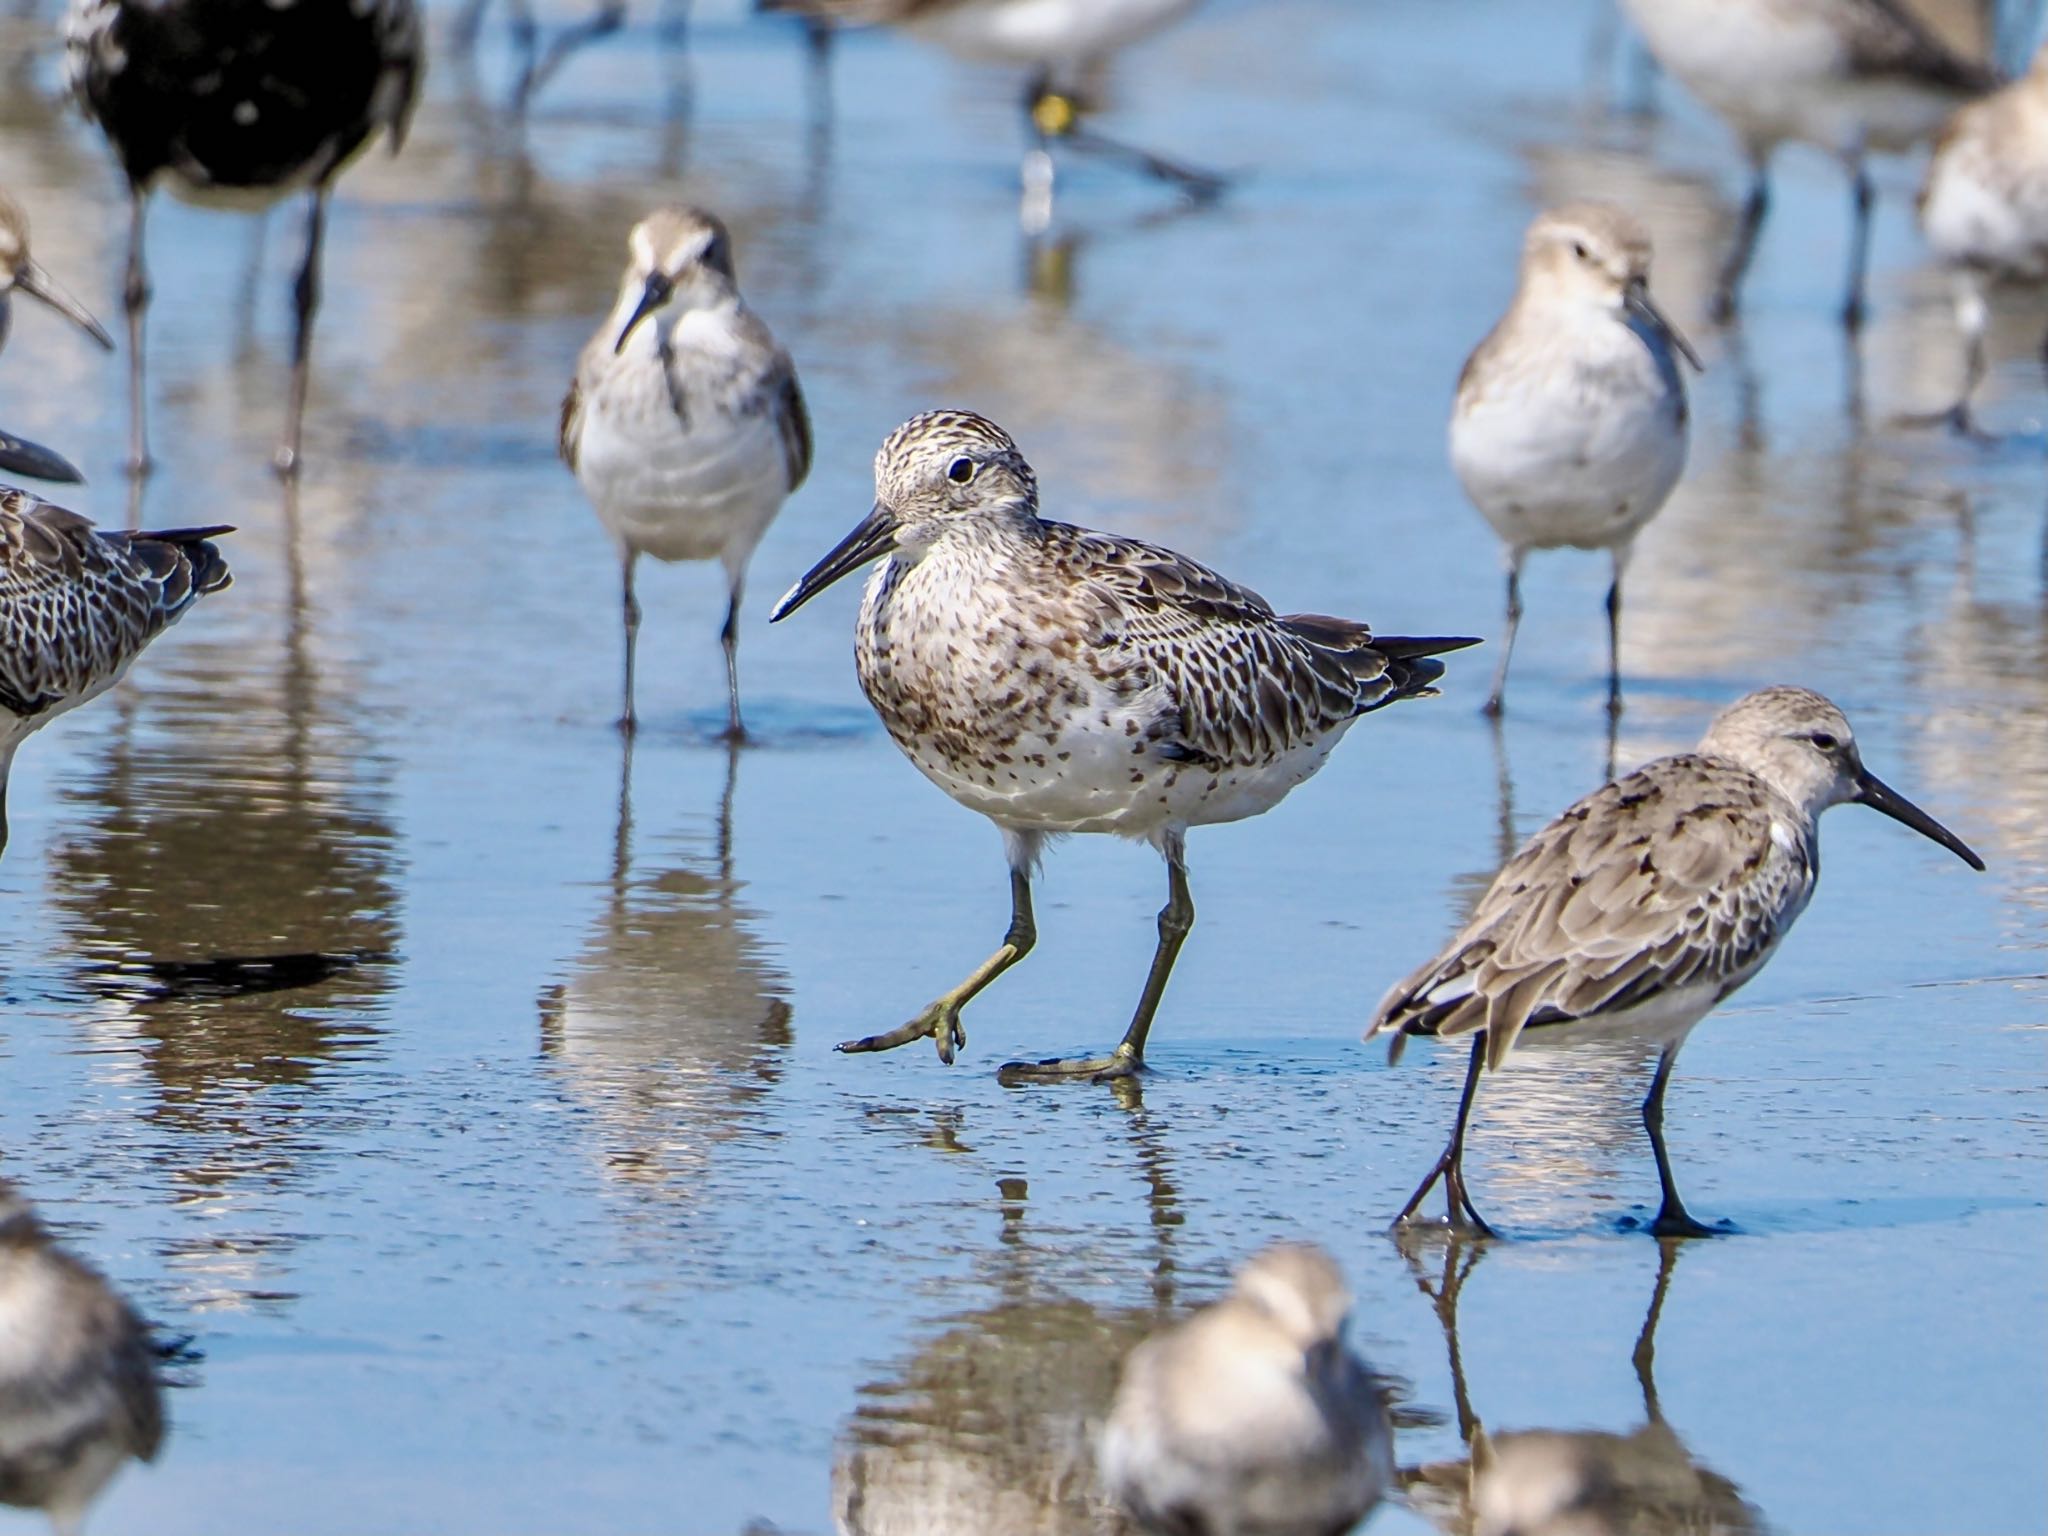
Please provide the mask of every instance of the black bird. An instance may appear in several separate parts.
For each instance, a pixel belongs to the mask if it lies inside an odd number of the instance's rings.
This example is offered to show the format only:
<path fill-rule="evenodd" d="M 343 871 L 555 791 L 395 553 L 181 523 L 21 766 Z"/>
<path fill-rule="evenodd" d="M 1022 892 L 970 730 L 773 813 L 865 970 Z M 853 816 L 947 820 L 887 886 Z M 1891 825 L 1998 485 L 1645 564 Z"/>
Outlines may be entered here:
<path fill-rule="evenodd" d="M 275 463 L 286 476 L 298 471 L 311 333 L 320 294 L 320 257 L 331 181 L 380 127 L 389 131 L 396 152 L 417 98 L 424 54 L 415 0 L 71 0 L 66 26 L 68 79 L 75 98 L 106 135 L 130 184 L 131 232 L 124 298 L 130 345 L 131 469 L 148 470 L 142 351 L 143 318 L 150 294 L 144 258 L 144 218 L 148 196 L 160 178 L 188 202 L 249 208 L 304 190 L 311 193 L 306 250 L 294 290 L 296 322 L 289 417 Z"/>

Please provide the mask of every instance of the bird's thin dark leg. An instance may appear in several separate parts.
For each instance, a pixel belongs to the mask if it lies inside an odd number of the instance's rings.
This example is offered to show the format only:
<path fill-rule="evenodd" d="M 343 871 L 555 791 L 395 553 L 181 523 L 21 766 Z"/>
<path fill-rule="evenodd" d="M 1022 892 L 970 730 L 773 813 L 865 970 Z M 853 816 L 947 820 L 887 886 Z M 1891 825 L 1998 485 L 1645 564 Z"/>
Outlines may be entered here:
<path fill-rule="evenodd" d="M 129 349 L 130 450 L 127 468 L 130 474 L 140 479 L 152 469 L 147 444 L 146 400 L 144 358 L 144 320 L 151 294 L 144 252 L 147 194 L 141 187 L 130 187 L 131 229 L 123 297 Z"/>
<path fill-rule="evenodd" d="M 618 724 L 620 730 L 629 736 L 638 728 L 635 704 L 635 660 L 641 612 L 635 593 L 635 572 L 637 554 L 629 549 L 622 557 L 622 613 L 624 648 L 624 664 L 622 709 Z"/>
<path fill-rule="evenodd" d="M 8 840 L 8 824 L 6 810 L 6 765 L 0 762 L 0 855 L 4 855 Z"/>
<path fill-rule="evenodd" d="M 1618 718 L 1623 709 L 1619 650 L 1623 576 L 1627 558 L 1626 549 L 1616 548 L 1612 558 L 1612 581 L 1606 603 L 1610 646 L 1610 663 L 1608 697 L 1609 716 Z"/>
<path fill-rule="evenodd" d="M 1147 980 L 1130 1024 L 1118 1046 L 1106 1056 L 1007 1063 L 1000 1069 L 999 1078 L 1006 1083 L 1082 1078 L 1102 1080 L 1132 1076 L 1144 1067 L 1143 1054 L 1146 1040 L 1178 954 L 1194 922 L 1195 913 L 1182 856 L 1177 847 L 1168 855 L 1169 899 L 1157 918 L 1158 940 Z"/>
<path fill-rule="evenodd" d="M 1649 1229 L 1658 1238 L 1701 1237 L 1718 1235 L 1722 1230 L 1697 1222 L 1686 1209 L 1676 1187 L 1663 1134 L 1664 1097 L 1679 1047 L 1676 1043 L 1665 1046 L 1642 1110 L 1643 1123 L 1651 1142 L 1661 1184 L 1662 1198 L 1659 1212 Z"/>
<path fill-rule="evenodd" d="M 1484 707 L 1485 714 L 1497 717 L 1504 711 L 1504 693 L 1512 652 L 1523 610 L 1519 579 L 1525 552 L 1517 547 L 1510 550 L 1506 580 L 1505 630 L 1502 638 L 1493 689 Z"/>
<path fill-rule="evenodd" d="M 1751 156 L 1751 185 L 1741 214 L 1736 241 L 1719 274 L 1710 313 L 1714 323 L 1725 324 L 1734 319 L 1738 309 L 1740 288 L 1754 254 L 1760 232 L 1769 208 L 1769 190 L 1767 160 L 1761 153 Z"/>
<path fill-rule="evenodd" d="M 1655 1424 L 1664 1422 L 1654 1376 L 1655 1338 L 1681 1244 L 1675 1240 L 1661 1238 L 1658 1271 L 1651 1301 L 1632 1353 L 1632 1361 L 1642 1394 L 1647 1422 Z"/>
<path fill-rule="evenodd" d="M 728 611 L 721 635 L 728 679 L 729 699 L 729 722 L 724 738 L 733 743 L 744 743 L 746 736 L 741 719 L 737 665 L 738 617 L 743 594 L 744 578 L 736 575 L 730 586 Z"/>
<path fill-rule="evenodd" d="M 305 255 L 294 288 L 295 324 L 290 394 L 285 435 L 274 461 L 279 473 L 289 478 L 297 475 L 300 469 L 303 420 L 309 387 L 311 338 L 321 296 L 321 259 L 330 186 L 323 181 L 312 193 L 309 209 Z"/>
<path fill-rule="evenodd" d="M 1484 1062 L 1486 1037 L 1483 1031 L 1476 1034 L 1454 1127 L 1444 1153 L 1395 1218 L 1395 1228 L 1410 1222 L 1439 1178 L 1446 1182 L 1447 1224 L 1454 1231 L 1470 1231 L 1480 1236 L 1494 1236 L 1493 1230 L 1478 1213 L 1467 1192 L 1462 1171 L 1462 1158 L 1468 1127 Z"/>
<path fill-rule="evenodd" d="M 1066 102 L 1063 127 L 1048 130 L 1043 119 L 1050 113 L 1043 107 L 1033 113 L 1043 129 L 1067 140 L 1075 149 L 1125 164 L 1152 178 L 1169 184 L 1190 200 L 1202 204 L 1218 197 L 1228 188 L 1228 180 L 1220 174 L 1177 162 L 1103 134 L 1082 122 L 1072 102 L 1063 97 L 1046 98 Z"/>
<path fill-rule="evenodd" d="M 1853 332 L 1861 328 L 1866 312 L 1865 292 L 1871 221 L 1875 192 L 1860 151 L 1848 162 L 1852 191 L 1852 226 L 1847 290 L 1841 317 L 1843 326 Z"/>
<path fill-rule="evenodd" d="M 927 1036 L 934 1038 L 941 1061 L 950 1065 L 957 1050 L 966 1044 L 966 1035 L 959 1016 L 961 1009 L 999 976 L 1031 951 L 1036 937 L 1028 869 L 1013 863 L 1011 873 L 1012 917 L 1002 945 L 963 982 L 934 1001 L 914 1019 L 886 1033 L 841 1043 L 836 1049 L 849 1054 L 889 1050 Z"/>
<path fill-rule="evenodd" d="M 583 21 L 568 27 L 558 34 L 538 63 L 524 71 L 515 89 L 512 105 L 514 114 L 524 114 L 533 98 L 576 50 L 616 31 L 623 25 L 626 9 L 625 0 L 601 0 L 596 9 Z"/>

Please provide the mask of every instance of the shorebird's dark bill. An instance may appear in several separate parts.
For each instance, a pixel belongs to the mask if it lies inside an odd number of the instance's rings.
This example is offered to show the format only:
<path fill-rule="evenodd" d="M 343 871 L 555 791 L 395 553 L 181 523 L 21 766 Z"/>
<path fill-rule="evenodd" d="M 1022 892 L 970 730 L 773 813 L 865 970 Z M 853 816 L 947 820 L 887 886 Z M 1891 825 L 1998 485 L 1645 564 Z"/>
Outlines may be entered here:
<path fill-rule="evenodd" d="M 1703 364 L 1688 340 L 1676 328 L 1652 300 L 1645 285 L 1638 281 L 1629 283 L 1624 291 L 1624 307 L 1639 318 L 1654 331 L 1666 337 L 1697 372 L 1704 372 Z"/>
<path fill-rule="evenodd" d="M 16 286 L 66 317 L 83 329 L 107 351 L 115 349 L 113 339 L 93 316 L 34 262 L 29 262 L 16 273 Z"/>
<path fill-rule="evenodd" d="M 1943 846 L 1981 873 L 1986 867 L 1982 859 L 1955 835 L 1911 802 L 1894 791 L 1865 769 L 1858 778 L 1857 802 L 1877 810 Z"/>
<path fill-rule="evenodd" d="M 673 283 L 665 274 L 656 271 L 648 277 L 640 301 L 631 317 L 621 331 L 614 349 L 615 356 L 622 352 L 627 341 L 641 322 L 651 313 L 665 303 L 673 290 Z"/>
<path fill-rule="evenodd" d="M 0 432 L 0 471 L 53 482 L 81 483 L 84 477 L 76 467 L 50 449 Z"/>
<path fill-rule="evenodd" d="M 770 615 L 770 622 L 779 621 L 843 577 L 893 547 L 897 524 L 895 517 L 878 502 L 863 520 L 783 596 Z"/>

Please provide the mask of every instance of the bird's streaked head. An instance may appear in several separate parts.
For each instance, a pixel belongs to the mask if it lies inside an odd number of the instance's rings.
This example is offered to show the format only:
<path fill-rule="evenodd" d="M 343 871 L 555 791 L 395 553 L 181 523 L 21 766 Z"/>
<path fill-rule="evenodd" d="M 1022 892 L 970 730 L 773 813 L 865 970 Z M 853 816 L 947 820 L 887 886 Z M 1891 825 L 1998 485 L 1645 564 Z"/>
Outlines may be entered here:
<path fill-rule="evenodd" d="M 1036 517 L 1036 477 L 1009 434 L 986 418 L 965 410 L 938 410 L 915 416 L 886 437 L 875 459 L 875 503 L 869 515 L 786 594 L 771 615 L 771 621 L 783 617 L 851 571 L 884 553 L 921 551 L 948 526 L 979 517 Z"/>
<path fill-rule="evenodd" d="M 1632 321 L 1669 343 L 1698 371 L 1702 366 L 1696 352 L 1649 297 L 1652 246 L 1648 230 L 1632 215 L 1615 205 L 1588 201 L 1567 204 L 1540 214 L 1531 224 L 1525 237 L 1521 273 L 1523 288 L 1562 301 L 1591 305 L 1626 323 Z"/>
<path fill-rule="evenodd" d="M 1336 1262 L 1321 1247 L 1300 1243 L 1278 1243 L 1263 1250 L 1240 1267 L 1233 1284 L 1233 1295 L 1257 1308 L 1292 1344 L 1305 1353 L 1339 1338 L 1351 1308 L 1351 1297 Z"/>
<path fill-rule="evenodd" d="M 1752 692 L 1721 711 L 1700 743 L 1700 753 L 1729 760 L 1753 773 L 1812 816 L 1837 804 L 1856 803 L 1872 807 L 1940 844 L 1980 871 L 1985 867 L 1980 857 L 1945 827 L 1882 782 L 1864 766 L 1848 720 L 1835 704 L 1809 689 L 1779 685 Z"/>
<path fill-rule="evenodd" d="M 705 306 L 731 298 L 737 287 L 730 235 L 721 219 L 705 210 L 689 206 L 658 209 L 638 222 L 629 236 L 630 261 L 622 284 L 621 303 L 633 305 L 614 345 L 620 351 L 642 321 L 675 303 L 684 308 Z"/>

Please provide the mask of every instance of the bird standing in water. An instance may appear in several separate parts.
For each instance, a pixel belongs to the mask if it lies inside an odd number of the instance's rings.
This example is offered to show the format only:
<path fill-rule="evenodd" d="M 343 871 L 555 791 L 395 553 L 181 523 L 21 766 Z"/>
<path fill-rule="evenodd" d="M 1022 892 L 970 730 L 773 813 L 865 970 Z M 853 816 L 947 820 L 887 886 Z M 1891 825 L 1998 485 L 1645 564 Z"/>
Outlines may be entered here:
<path fill-rule="evenodd" d="M 867 585 L 855 636 L 860 685 L 899 747 L 936 785 L 1002 830 L 1011 874 L 1012 920 L 1002 946 L 966 979 L 898 1029 L 841 1045 L 848 1052 L 884 1051 L 929 1036 L 947 1064 L 965 1040 L 960 1009 L 1035 944 L 1030 878 L 1048 837 L 1075 832 L 1110 833 L 1152 843 L 1168 862 L 1169 901 L 1158 917 L 1158 945 L 1140 1001 L 1123 1039 L 1109 1055 L 1005 1065 L 1007 1081 L 1134 1075 L 1172 967 L 1194 918 L 1183 847 L 1188 828 L 1259 815 L 1316 772 L 1357 717 L 1410 697 L 1429 696 L 1444 667 L 1430 657 L 1477 643 L 1467 638 L 1375 637 L 1363 623 L 1316 615 L 1277 615 L 1261 596 L 1168 549 L 1040 518 L 1036 476 L 1006 431 L 970 411 L 939 410 L 910 419 L 877 452 L 873 511 L 782 598 L 770 619 L 780 620 L 852 570 L 885 555 Z"/>
<path fill-rule="evenodd" d="M 808 474 L 812 456 L 811 426 L 791 359 L 739 294 L 729 233 L 721 221 L 699 208 L 657 210 L 635 226 L 629 239 L 630 257 L 613 311 L 586 345 L 562 408 L 559 448 L 621 555 L 624 635 L 623 731 L 635 730 L 635 653 L 641 614 L 634 587 L 635 564 L 642 553 L 664 561 L 719 559 L 727 575 L 728 603 L 722 634 L 729 694 L 728 737 L 743 739 L 736 660 L 738 619 L 748 561 L 771 521 Z"/>
<path fill-rule="evenodd" d="M 221 526 L 156 532 L 102 533 L 74 512 L 42 502 L 23 490 L 0 488 L 0 852 L 7 842 L 6 789 L 13 756 L 23 740 L 51 720 L 117 684 L 144 648 L 202 597 L 231 585 L 230 572 L 212 538 L 234 530 Z"/>
<path fill-rule="evenodd" d="M 73 0 L 67 16 L 67 70 L 72 93 L 112 146 L 130 187 L 131 224 L 124 298 L 130 351 L 131 469 L 140 475 L 149 468 L 143 357 L 144 318 L 151 294 L 144 254 L 144 223 L 149 194 L 160 181 L 182 200 L 204 205 L 256 209 L 303 189 L 310 200 L 306 247 L 294 288 L 295 321 L 290 397 L 275 467 L 288 477 L 299 472 L 313 324 L 321 294 L 321 258 L 332 180 L 380 129 L 390 134 L 394 152 L 402 144 L 423 71 L 421 28 L 412 0 Z"/>
<path fill-rule="evenodd" d="M 1694 751 L 1658 759 L 1586 796 L 1535 835 L 1501 870 L 1469 919 L 1441 953 L 1396 985 L 1382 1002 L 1365 1036 L 1391 1035 L 1396 1054 L 1408 1035 L 1474 1036 L 1466 1080 L 1448 1147 L 1396 1220 L 1409 1221 L 1439 1178 L 1445 1180 L 1451 1227 L 1490 1231 L 1467 1195 L 1461 1159 L 1481 1071 L 1500 1069 L 1524 1033 L 1554 1042 L 1597 1035 L 1637 1035 L 1660 1041 L 1663 1051 L 1641 1114 L 1658 1167 L 1663 1202 L 1649 1230 L 1661 1237 L 1705 1236 L 1720 1230 L 1693 1220 L 1677 1192 L 1663 1137 L 1663 1098 L 1679 1050 L 1694 1025 L 1762 969 L 1808 903 L 1818 880 L 1817 818 L 1831 806 L 1855 802 L 1878 810 L 1945 847 L 1981 872 L 1984 862 L 1961 840 L 1865 769 L 1847 719 L 1832 702 L 1804 688 L 1777 686 L 1749 694 L 1720 713 Z"/>

